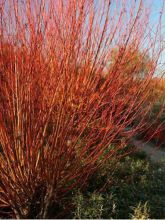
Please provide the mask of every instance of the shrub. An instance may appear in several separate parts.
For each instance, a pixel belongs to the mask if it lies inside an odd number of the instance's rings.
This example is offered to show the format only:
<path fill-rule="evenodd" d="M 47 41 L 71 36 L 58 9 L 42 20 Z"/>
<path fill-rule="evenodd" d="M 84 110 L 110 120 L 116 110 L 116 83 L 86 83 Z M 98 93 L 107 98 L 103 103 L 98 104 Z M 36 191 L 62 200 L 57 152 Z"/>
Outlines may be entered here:
<path fill-rule="evenodd" d="M 134 207 L 134 212 L 131 216 L 131 219 L 137 220 L 138 219 L 143 219 L 141 220 L 145 219 L 149 219 L 149 210 L 147 202 L 143 205 L 142 203 L 141 205 L 141 201 L 137 206 L 138 207 Z"/>
<path fill-rule="evenodd" d="M 122 136 L 127 136 L 126 140 L 143 127 L 143 120 L 152 104 L 147 104 L 150 88 L 148 84 L 154 73 L 161 50 L 160 38 L 161 21 L 158 22 L 158 30 L 154 36 L 150 38 L 148 5 L 141 1 L 138 3 L 130 1 L 131 9 L 128 2 L 123 2 L 119 8 L 116 1 L 112 4 L 110 0 L 95 4 L 94 0 L 68 1 L 63 0 L 51 1 L 12 1 L 6 0 L 0 4 L 0 14 L 1 18 L 0 27 L 1 32 L 0 41 L 0 140 L 1 145 L 0 162 L 0 203 L 1 207 L 5 206 L 12 210 L 12 217 L 19 218 L 48 218 L 50 207 L 60 201 L 66 193 L 78 186 L 84 187 L 88 179 L 96 170 L 102 164 L 110 158 L 120 158 L 129 152 L 122 151 L 126 145 L 125 141 L 120 140 Z M 135 79 L 129 76 L 125 81 L 125 75 L 120 65 L 125 52 L 129 45 L 134 45 L 134 50 L 140 50 L 142 56 L 150 51 L 153 64 L 146 74 L 144 79 Z M 119 53 L 117 59 L 110 70 L 106 70 L 114 44 L 122 45 L 122 49 Z M 136 118 L 140 118 L 139 123 L 126 132 L 126 128 L 130 126 Z M 136 61 L 135 69 L 141 64 Z M 123 94 L 123 87 L 127 92 Z M 101 84 L 105 74 L 106 78 Z M 106 150 L 106 155 L 101 159 Z M 129 12 L 125 11 L 128 6 Z M 135 70 L 131 70 L 133 75 Z"/>
<path fill-rule="evenodd" d="M 150 218 L 155 219 L 160 219 L 164 217 L 165 213 L 164 205 L 165 203 L 165 188 L 164 183 L 165 179 L 164 168 L 164 163 L 156 164 L 152 164 L 149 158 L 145 157 L 141 157 L 142 152 L 140 153 L 134 153 L 133 155 L 125 157 L 122 161 L 117 163 L 115 173 L 113 167 L 111 167 L 111 162 L 109 162 L 109 171 L 108 168 L 108 163 L 104 170 L 103 166 L 91 179 L 88 186 L 85 190 L 78 191 L 74 191 L 72 196 L 68 199 L 68 203 L 73 200 L 72 214 L 69 218 L 87 218 L 91 219 L 96 218 L 111 219 L 109 218 L 118 219 L 126 219 L 130 218 L 135 219 L 146 219 Z M 104 186 L 106 181 L 106 188 L 102 186 Z"/>

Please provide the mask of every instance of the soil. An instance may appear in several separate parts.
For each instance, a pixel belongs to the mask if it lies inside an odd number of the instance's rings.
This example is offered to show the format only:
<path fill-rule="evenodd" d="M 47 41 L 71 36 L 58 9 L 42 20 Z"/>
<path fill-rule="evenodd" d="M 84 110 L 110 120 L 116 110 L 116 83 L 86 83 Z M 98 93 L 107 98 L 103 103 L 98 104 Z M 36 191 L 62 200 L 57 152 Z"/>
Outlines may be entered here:
<path fill-rule="evenodd" d="M 153 143 L 149 142 L 144 142 L 143 140 L 139 140 L 135 138 L 132 139 L 134 140 L 132 140 L 135 147 L 136 147 L 140 150 L 141 150 L 145 151 L 147 155 L 151 158 L 151 161 L 156 162 L 165 162 L 165 151 L 160 148 L 156 147 L 155 146 Z"/>

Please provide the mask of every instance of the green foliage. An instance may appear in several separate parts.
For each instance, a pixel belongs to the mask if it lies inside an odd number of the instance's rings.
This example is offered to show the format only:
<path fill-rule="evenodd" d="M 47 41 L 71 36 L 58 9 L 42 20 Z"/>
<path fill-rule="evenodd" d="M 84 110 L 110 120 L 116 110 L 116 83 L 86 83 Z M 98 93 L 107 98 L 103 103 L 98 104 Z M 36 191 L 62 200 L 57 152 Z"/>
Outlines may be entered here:
<path fill-rule="evenodd" d="M 92 194 L 87 196 L 86 198 L 80 193 L 78 193 L 74 198 L 74 203 L 76 207 L 76 208 L 74 212 L 74 218 L 82 219 L 89 218 L 100 218 L 102 217 L 103 207 L 104 199 L 101 194 L 96 194 L 92 193 Z"/>
<path fill-rule="evenodd" d="M 120 162 L 116 162 L 116 169 L 112 171 L 111 161 L 108 162 L 104 168 L 102 166 L 97 173 L 92 177 L 86 190 L 75 193 L 72 199 L 75 209 L 73 211 L 73 217 L 76 218 L 130 218 L 134 219 L 159 218 L 165 218 L 165 184 L 164 186 L 165 178 L 165 173 L 164 164 L 159 163 L 155 164 L 152 164 L 149 159 L 144 152 L 137 152 L 130 156 L 128 156 Z M 103 187 L 106 182 L 106 188 Z M 100 192 L 99 191 L 102 188 Z"/>
<path fill-rule="evenodd" d="M 148 205 L 147 201 L 146 203 L 145 201 L 144 205 L 140 202 L 137 206 L 133 208 L 134 213 L 132 214 L 131 215 L 131 219 L 135 220 L 142 219 L 140 220 L 149 219 L 149 210 L 150 212 Z"/>
<path fill-rule="evenodd" d="M 89 193 L 85 195 L 79 192 L 73 198 L 73 202 L 75 206 L 75 209 L 73 213 L 74 216 L 72 217 L 80 219 L 98 218 L 98 219 L 102 218 L 111 217 L 115 216 L 116 210 L 116 199 L 114 195 L 113 197 L 113 194 L 94 193 Z"/>
<path fill-rule="evenodd" d="M 135 78 L 144 78 L 145 75 L 150 71 L 153 64 L 152 60 L 144 50 L 144 52 L 139 49 L 141 48 L 137 48 L 134 44 L 131 44 L 126 47 L 120 46 L 113 49 L 111 53 L 111 67 L 112 69 L 114 65 L 116 65 L 119 61 L 125 73 L 125 76 L 127 76 L 133 73 Z"/>

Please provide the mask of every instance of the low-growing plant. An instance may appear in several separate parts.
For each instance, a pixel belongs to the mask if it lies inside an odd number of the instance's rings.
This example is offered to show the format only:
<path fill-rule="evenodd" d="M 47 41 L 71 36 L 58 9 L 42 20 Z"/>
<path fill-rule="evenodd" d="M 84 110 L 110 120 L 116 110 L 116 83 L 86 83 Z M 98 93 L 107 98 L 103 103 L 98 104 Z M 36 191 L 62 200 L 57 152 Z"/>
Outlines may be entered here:
<path fill-rule="evenodd" d="M 76 208 L 73 214 L 75 219 L 86 219 L 91 218 L 98 219 L 102 218 L 103 206 L 103 200 L 104 200 L 101 194 L 94 194 L 94 193 L 90 195 L 87 199 L 84 198 L 82 194 L 78 193 L 75 197 L 73 197 L 74 204 Z"/>
<path fill-rule="evenodd" d="M 87 218 L 91 219 L 95 218 L 112 219 L 126 219 L 130 218 L 135 219 L 146 219 L 150 218 L 155 219 L 159 219 L 164 218 L 165 214 L 164 203 L 165 205 L 165 188 L 164 183 L 165 179 L 164 168 L 164 163 L 153 164 L 148 157 L 141 157 L 142 153 L 141 151 L 130 156 L 125 157 L 122 161 L 117 163 L 115 172 L 111 173 L 111 180 L 109 172 L 111 172 L 112 168 L 110 164 L 108 173 L 107 171 L 108 163 L 105 168 L 105 173 L 103 168 L 96 174 L 92 177 L 87 188 L 83 191 L 74 192 L 73 195 L 69 201 L 73 201 L 72 213 L 71 218 Z M 107 181 L 106 188 L 100 186 L 104 186 Z"/>
<path fill-rule="evenodd" d="M 140 202 L 137 206 L 133 208 L 134 213 L 131 215 L 131 219 L 135 220 L 139 219 L 144 220 L 144 219 L 148 219 L 150 218 L 149 213 L 149 209 L 148 204 L 146 201 L 144 205 Z"/>

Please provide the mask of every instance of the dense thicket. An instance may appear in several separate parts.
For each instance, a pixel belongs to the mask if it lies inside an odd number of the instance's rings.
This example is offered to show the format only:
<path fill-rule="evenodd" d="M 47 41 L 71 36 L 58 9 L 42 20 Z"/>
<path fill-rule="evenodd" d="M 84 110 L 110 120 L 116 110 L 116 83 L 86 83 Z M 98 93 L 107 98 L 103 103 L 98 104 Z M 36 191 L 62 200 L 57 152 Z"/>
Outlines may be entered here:
<path fill-rule="evenodd" d="M 49 217 L 49 209 L 54 202 L 58 202 L 65 193 L 77 186 L 84 186 L 88 179 L 101 164 L 108 159 L 115 157 L 120 158 L 129 152 L 124 151 L 127 139 L 143 129 L 145 117 L 148 113 L 154 101 L 150 96 L 150 82 L 153 77 L 161 50 L 161 14 L 158 22 L 156 34 L 150 33 L 150 12 L 146 3 L 142 1 L 109 1 L 78 0 L 66 1 L 62 0 L 50 1 L 37 0 L 17 1 L 6 0 L 0 4 L 0 28 L 1 32 L 0 39 L 0 141 L 1 145 L 0 154 L 0 204 L 2 213 L 7 209 L 12 216 L 19 218 L 42 218 Z M 147 53 L 152 62 L 145 73 L 144 77 L 134 77 L 141 66 Z M 141 59 L 137 59 L 127 70 L 123 67 L 123 61 L 133 59 L 136 52 L 140 53 Z M 111 63 L 112 52 L 116 47 L 121 48 L 118 53 L 116 59 Z"/>

